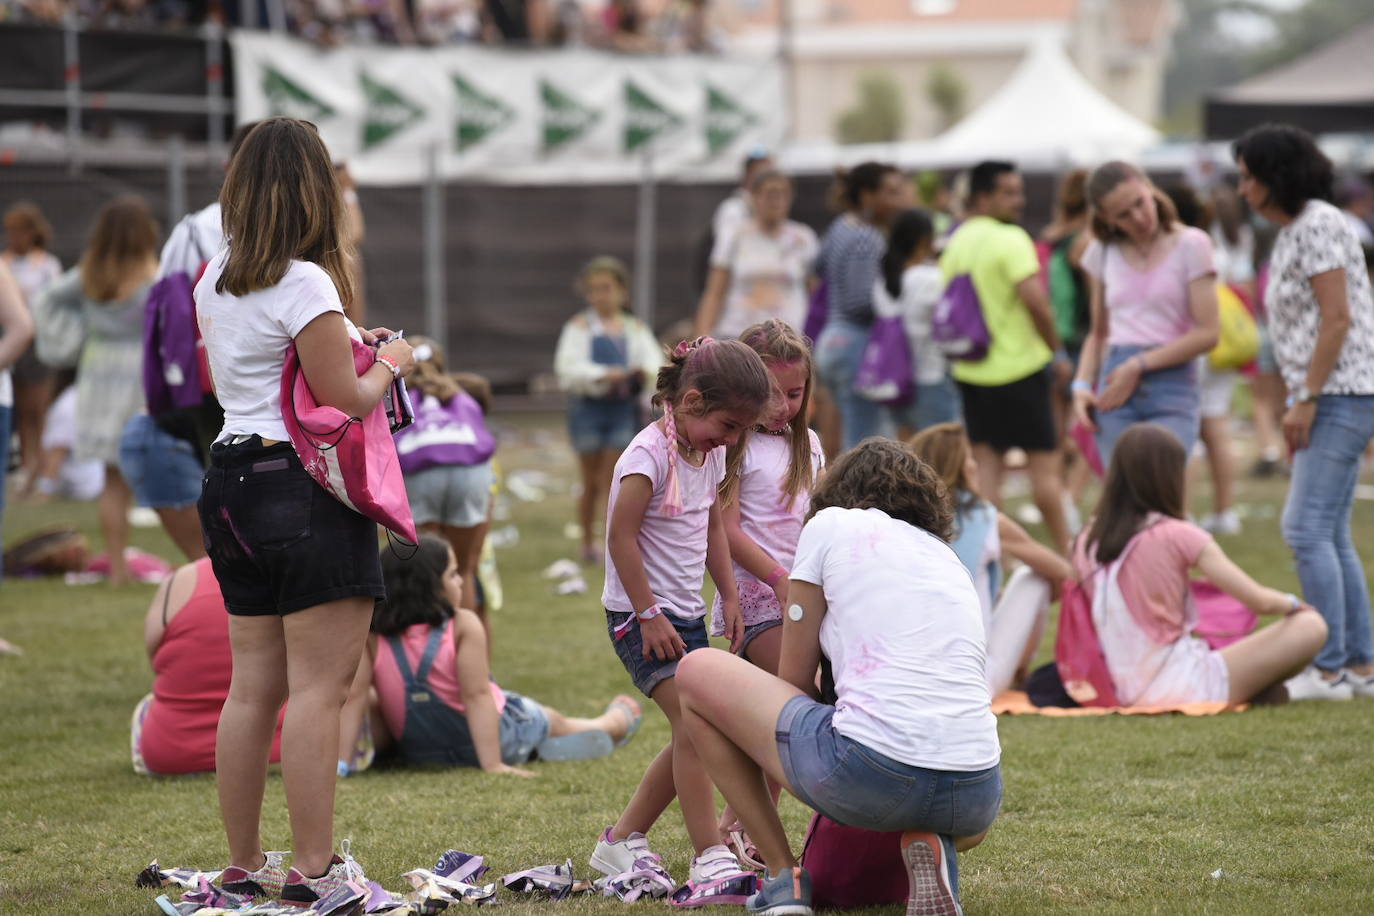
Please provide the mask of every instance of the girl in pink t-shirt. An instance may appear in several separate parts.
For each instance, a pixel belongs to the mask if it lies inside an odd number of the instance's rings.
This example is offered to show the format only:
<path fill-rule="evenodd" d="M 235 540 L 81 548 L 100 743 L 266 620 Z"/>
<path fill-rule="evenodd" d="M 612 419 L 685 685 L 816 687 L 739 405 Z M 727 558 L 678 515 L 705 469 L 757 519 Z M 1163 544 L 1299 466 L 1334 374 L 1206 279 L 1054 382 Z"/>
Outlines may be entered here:
<path fill-rule="evenodd" d="M 753 877 L 719 841 L 712 784 L 685 733 L 675 677 L 678 663 L 687 652 L 708 646 L 702 576 L 707 569 L 723 599 L 724 631 L 736 649 L 744 636 L 728 543 L 715 493 L 725 476 L 725 452 L 766 412 L 772 389 L 768 372 L 756 351 L 738 341 L 701 338 L 680 343 L 658 377 L 654 401 L 665 415 L 639 433 L 616 462 L 608 507 L 606 580 L 602 597 L 614 649 L 637 687 L 657 704 L 668 719 L 673 738 L 649 766 L 620 818 L 600 835 L 589 864 L 612 879 L 614 888 L 623 894 L 664 896 L 675 888 L 644 836 L 676 795 L 695 851 L 688 884 L 674 893 L 684 902 L 741 903 L 752 890 Z"/>
<path fill-rule="evenodd" d="M 1320 614 L 1294 596 L 1260 585 L 1231 561 L 1206 531 L 1184 520 L 1184 471 L 1187 455 L 1177 437 L 1160 424 L 1142 423 L 1127 429 L 1118 441 L 1095 517 L 1076 543 L 1072 562 L 1091 600 L 1098 638 L 1120 702 L 1125 705 L 1166 706 L 1197 702 L 1242 703 L 1264 695 L 1310 663 L 1326 639 L 1326 625 Z M 1198 619 L 1188 583 L 1193 570 L 1259 614 L 1284 615 L 1280 621 L 1216 651 L 1192 633 Z"/>
<path fill-rule="evenodd" d="M 1106 463 L 1119 437 L 1131 423 L 1152 421 L 1169 427 L 1189 451 L 1199 434 L 1200 396 L 1194 360 L 1217 345 L 1218 317 L 1211 238 L 1204 232 L 1182 224 L 1172 203 L 1135 167 L 1123 162 L 1108 162 L 1094 171 L 1087 184 L 1094 238 L 1079 261 L 1089 277 L 1091 328 L 1085 340 L 1072 389 L 1075 417 L 1097 433 L 1097 445 Z"/>

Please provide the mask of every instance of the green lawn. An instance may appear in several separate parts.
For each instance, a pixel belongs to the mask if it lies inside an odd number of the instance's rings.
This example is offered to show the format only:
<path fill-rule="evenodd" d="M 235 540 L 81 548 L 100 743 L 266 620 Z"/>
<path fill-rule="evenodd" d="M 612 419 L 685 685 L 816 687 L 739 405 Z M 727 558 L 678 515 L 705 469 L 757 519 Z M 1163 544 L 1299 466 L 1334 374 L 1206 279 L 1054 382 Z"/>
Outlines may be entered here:
<path fill-rule="evenodd" d="M 1374 700 L 1341 704 L 1299 705 L 1198 719 L 1177 717 L 1084 719 L 1004 718 L 1001 723 L 1006 791 L 1003 812 L 988 841 L 961 859 L 964 904 L 969 913 L 1083 912 L 1356 913 L 1374 911 Z M 166 864 L 220 867 L 225 853 L 211 777 L 147 780 L 131 773 L 128 746 L 128 714 L 151 683 L 140 632 L 152 588 L 67 587 L 55 581 L 10 581 L 0 590 L 0 634 L 25 648 L 23 658 L 0 658 L 0 913 L 114 914 L 157 912 L 151 892 L 133 888 L 133 876 L 154 857 Z M 428 865 L 450 846 L 485 855 L 497 874 L 571 858 L 581 870 L 598 831 L 614 819 L 648 761 L 667 738 L 663 717 L 652 712 L 635 742 L 606 761 L 534 765 L 540 777 L 529 781 L 475 772 L 366 772 L 339 785 L 336 824 L 371 877 L 399 890 L 401 871 Z M 594 713 L 615 693 L 632 688 L 606 641 L 596 576 L 583 596 L 558 597 L 539 573 L 550 561 L 576 552 L 562 530 L 571 513 L 572 462 L 554 419 L 522 418 L 500 454 L 507 470 L 539 467 L 556 479 L 544 501 L 510 503 L 520 543 L 499 552 L 508 605 L 494 618 L 496 675 L 502 684 L 574 714 Z M 1269 585 L 1294 590 L 1297 580 L 1276 524 L 1284 484 L 1245 481 L 1239 498 L 1252 512 L 1244 535 L 1223 540 L 1232 555 Z M 94 506 L 19 507 L 5 514 L 5 539 L 51 524 L 70 523 L 95 533 Z M 674 876 L 685 876 L 689 849 L 681 821 L 672 810 L 652 836 Z M 264 829 L 269 849 L 289 846 L 280 777 L 270 779 Z M 1374 502 L 1356 507 L 1357 541 L 1374 553 Z M 616 913 L 618 902 L 582 899 L 560 905 L 576 912 Z M 799 845 L 807 811 L 787 797 L 782 809 Z M 136 544 L 171 557 L 171 547 L 159 531 L 136 531 Z M 520 911 L 529 905 L 505 895 L 503 905 Z"/>

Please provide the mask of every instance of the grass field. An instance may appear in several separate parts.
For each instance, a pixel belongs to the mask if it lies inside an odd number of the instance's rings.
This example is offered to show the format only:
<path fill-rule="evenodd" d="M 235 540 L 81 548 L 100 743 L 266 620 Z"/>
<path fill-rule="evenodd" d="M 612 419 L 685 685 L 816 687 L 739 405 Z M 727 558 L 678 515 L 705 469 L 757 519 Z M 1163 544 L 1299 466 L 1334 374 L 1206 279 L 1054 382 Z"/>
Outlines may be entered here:
<path fill-rule="evenodd" d="M 1366 913 L 1374 909 L 1374 700 L 1340 704 L 1300 704 L 1207 718 L 1002 719 L 1006 802 L 988 841 L 961 859 L 963 900 L 968 913 Z M 134 889 L 133 876 L 155 856 L 164 864 L 222 867 L 225 853 L 211 776 L 149 780 L 134 775 L 129 765 L 128 718 L 151 679 L 141 642 L 141 623 L 152 588 L 66 587 L 57 581 L 7 581 L 0 592 L 0 634 L 27 650 L 21 658 L 0 658 L 0 913 L 133 914 L 157 912 L 152 892 Z M 668 731 L 661 715 L 651 712 L 635 742 L 606 761 L 535 765 L 537 780 L 488 775 L 472 770 L 429 772 L 373 771 L 349 778 L 339 786 L 336 825 L 372 878 L 399 890 L 401 871 L 424 866 L 450 847 L 485 855 L 497 874 L 571 858 L 581 871 L 597 832 L 613 819 Z M 551 560 L 574 555 L 576 544 L 564 537 L 574 470 L 555 420 L 522 417 L 500 453 L 506 470 L 541 468 L 556 479 L 543 501 L 511 501 L 509 522 L 519 528 L 519 543 L 498 552 L 507 604 L 494 618 L 494 670 L 502 684 L 574 714 L 596 713 L 614 693 L 632 688 L 606 641 L 595 574 L 585 595 L 559 598 L 539 573 Z M 1292 561 L 1279 536 L 1277 515 L 1284 484 L 1245 481 L 1239 498 L 1250 512 L 1244 535 L 1222 541 L 1233 557 L 1269 585 L 1297 589 Z M 93 505 L 16 506 L 5 513 L 5 538 L 59 523 L 96 531 Z M 674 808 L 652 835 L 672 874 L 685 876 L 690 846 Z M 289 846 L 280 777 L 270 778 L 263 835 L 269 849 Z M 1374 556 L 1374 501 L 1356 507 L 1356 542 Z M 616 901 L 582 899 L 557 905 L 577 913 L 618 913 Z M 798 845 L 808 812 L 786 797 L 781 807 Z M 171 558 L 171 547 L 159 531 L 140 530 L 134 543 Z M 503 894 L 503 906 L 518 912 L 536 906 Z"/>

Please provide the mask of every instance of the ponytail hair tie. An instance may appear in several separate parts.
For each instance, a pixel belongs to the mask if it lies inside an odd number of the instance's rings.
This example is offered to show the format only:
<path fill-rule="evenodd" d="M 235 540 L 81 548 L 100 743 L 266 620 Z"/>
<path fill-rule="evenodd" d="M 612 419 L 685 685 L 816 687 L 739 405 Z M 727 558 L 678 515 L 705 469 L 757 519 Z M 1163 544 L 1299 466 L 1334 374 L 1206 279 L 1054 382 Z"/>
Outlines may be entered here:
<path fill-rule="evenodd" d="M 703 336 L 690 341 L 685 339 L 679 342 L 673 353 L 674 357 L 685 357 L 698 348 L 706 344 L 714 342 L 714 339 L 708 336 Z"/>

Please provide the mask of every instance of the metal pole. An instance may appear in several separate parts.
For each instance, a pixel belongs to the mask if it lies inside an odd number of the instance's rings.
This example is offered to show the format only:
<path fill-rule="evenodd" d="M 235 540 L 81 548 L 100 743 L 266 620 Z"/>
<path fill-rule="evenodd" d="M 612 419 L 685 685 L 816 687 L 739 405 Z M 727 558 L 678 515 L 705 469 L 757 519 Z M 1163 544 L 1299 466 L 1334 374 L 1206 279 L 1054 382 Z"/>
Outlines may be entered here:
<path fill-rule="evenodd" d="M 223 158 L 225 138 L 225 104 L 223 50 L 223 28 L 218 22 L 207 22 L 203 32 L 206 44 L 206 91 L 207 113 L 207 138 L 210 155 L 210 167 L 212 171 L 217 168 L 217 160 Z"/>
<path fill-rule="evenodd" d="M 422 198 L 423 262 L 425 289 L 425 316 L 428 336 L 437 341 L 446 353 L 453 359 L 448 332 L 445 286 L 444 255 L 444 188 L 440 172 L 440 145 L 436 142 L 429 146 L 426 153 L 426 172 Z"/>
<path fill-rule="evenodd" d="M 275 33 L 285 33 L 287 29 L 287 18 L 283 0 L 267 0 L 267 9 L 269 28 Z"/>
<path fill-rule="evenodd" d="M 655 286 L 656 227 L 656 186 L 653 165 L 652 143 L 644 149 L 641 159 L 641 177 L 638 193 L 635 236 L 634 275 L 634 312 L 650 328 L 654 328 L 655 310 L 654 294 Z"/>
<path fill-rule="evenodd" d="M 778 54 L 781 65 L 784 83 L 786 124 L 785 137 L 789 141 L 797 139 L 797 115 L 798 109 L 796 79 L 795 28 L 793 4 L 793 0 L 780 0 L 779 15 L 779 45 Z"/>
<path fill-rule="evenodd" d="M 186 160 L 183 138 L 179 135 L 172 135 L 168 141 L 167 186 L 167 226 L 169 230 L 179 222 L 187 211 L 186 198 Z"/>
<path fill-rule="evenodd" d="M 79 45 L 77 23 L 75 14 L 69 13 L 64 19 L 63 43 L 64 49 L 64 83 L 66 110 L 66 140 L 70 174 L 78 174 L 81 169 L 81 106 Z"/>
<path fill-rule="evenodd" d="M 239 24 L 242 28 L 249 29 L 257 29 L 259 25 L 258 20 L 258 6 L 259 0 L 239 0 L 238 6 L 241 20 Z"/>

